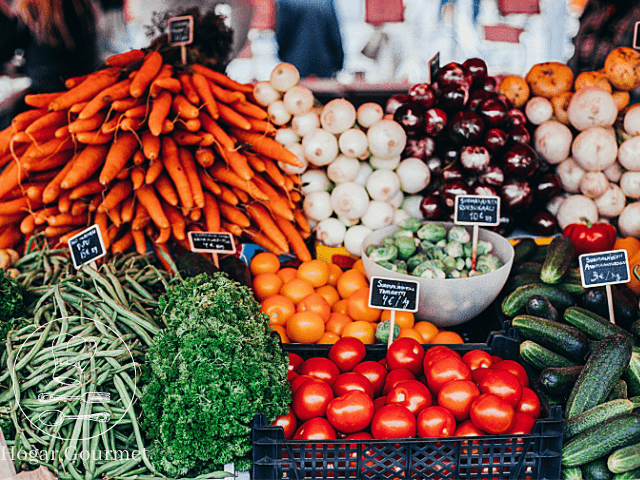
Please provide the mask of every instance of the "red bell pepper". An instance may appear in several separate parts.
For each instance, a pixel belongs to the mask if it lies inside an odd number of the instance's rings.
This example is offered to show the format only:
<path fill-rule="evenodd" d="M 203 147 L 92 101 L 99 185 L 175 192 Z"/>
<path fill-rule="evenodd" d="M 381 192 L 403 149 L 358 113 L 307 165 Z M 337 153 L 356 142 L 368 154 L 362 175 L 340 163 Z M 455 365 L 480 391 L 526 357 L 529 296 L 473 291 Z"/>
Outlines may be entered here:
<path fill-rule="evenodd" d="M 588 253 L 593 253 L 611 250 L 613 247 L 617 237 L 617 231 L 615 227 L 608 223 L 600 222 L 593 224 L 587 219 L 583 217 L 580 219 L 586 223 L 574 223 L 566 226 L 563 231 L 563 235 L 571 239 L 574 244 L 577 255 Z"/>

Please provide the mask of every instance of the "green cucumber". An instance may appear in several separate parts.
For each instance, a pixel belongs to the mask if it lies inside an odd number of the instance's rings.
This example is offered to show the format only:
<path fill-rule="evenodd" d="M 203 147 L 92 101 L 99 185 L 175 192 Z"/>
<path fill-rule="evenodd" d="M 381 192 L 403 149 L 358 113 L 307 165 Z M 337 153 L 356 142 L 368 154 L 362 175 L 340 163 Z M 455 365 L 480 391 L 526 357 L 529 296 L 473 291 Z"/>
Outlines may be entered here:
<path fill-rule="evenodd" d="M 540 278 L 543 283 L 552 284 L 559 283 L 570 267 L 575 255 L 575 248 L 573 243 L 569 238 L 562 235 L 556 235 L 549 245 L 545 259 L 540 272 Z"/>
<path fill-rule="evenodd" d="M 583 368 L 571 392 L 566 405 L 565 418 L 568 419 L 605 401 L 616 383 L 621 377 L 629 363 L 633 347 L 627 337 L 617 334 L 611 335 L 596 343 Z"/>
<path fill-rule="evenodd" d="M 579 268 L 569 268 L 565 274 L 562 279 L 562 283 L 563 282 L 582 283 L 582 276 Z"/>
<path fill-rule="evenodd" d="M 640 338 L 640 319 L 635 321 L 634 321 L 629 328 L 630 333 L 632 333 L 636 338 Z"/>
<path fill-rule="evenodd" d="M 588 337 L 579 329 L 570 325 L 563 324 L 550 320 L 529 315 L 518 315 L 512 319 L 512 326 L 517 328 L 521 335 L 526 339 L 532 340 L 549 349 L 579 363 L 584 362 L 585 357 L 589 349 Z"/>
<path fill-rule="evenodd" d="M 640 440 L 640 415 L 631 413 L 617 416 L 595 426 L 574 437 L 563 445 L 561 458 L 562 465 L 568 467 L 580 466 L 607 455 L 620 448 L 636 443 Z"/>
<path fill-rule="evenodd" d="M 528 300 L 526 304 L 526 310 L 527 314 L 545 319 L 557 321 L 559 318 L 559 314 L 557 310 L 544 295 L 532 295 Z"/>
<path fill-rule="evenodd" d="M 539 274 L 531 273 L 522 273 L 510 276 L 507 282 L 506 287 L 506 291 L 510 292 L 514 290 L 519 287 L 536 283 L 540 283 Z"/>
<path fill-rule="evenodd" d="M 582 369 L 582 366 L 572 366 L 570 367 L 552 367 L 546 368 L 539 374 L 539 382 L 544 392 L 553 395 L 559 395 L 570 392 Z"/>
<path fill-rule="evenodd" d="M 561 473 L 561 480 L 582 480 L 583 478 L 581 469 L 578 467 L 573 467 L 569 468 L 562 468 Z"/>
<path fill-rule="evenodd" d="M 555 307 L 562 312 L 567 308 L 575 304 L 574 299 L 565 291 L 552 285 L 548 285 L 543 283 L 536 283 L 523 286 L 517 288 L 504 299 L 501 305 L 502 312 L 508 317 L 512 317 L 519 313 L 519 311 L 525 307 L 528 300 L 532 295 L 544 295 L 551 303 Z"/>
<path fill-rule="evenodd" d="M 636 480 L 640 479 L 640 468 L 634 470 L 618 474 L 614 474 L 612 480 Z"/>
<path fill-rule="evenodd" d="M 535 254 L 538 249 L 538 246 L 535 241 L 532 237 L 525 237 L 520 239 L 516 245 L 514 245 L 514 264 L 526 261 Z"/>
<path fill-rule="evenodd" d="M 636 396 L 640 395 L 640 348 L 636 347 L 633 347 L 630 361 L 628 366 L 625 372 L 624 376 L 627 382 L 630 396 Z"/>
<path fill-rule="evenodd" d="M 547 348 L 546 348 L 531 340 L 525 340 L 519 346 L 520 355 L 525 362 L 537 371 L 540 371 L 550 367 L 563 367 L 576 366 L 579 364 Z"/>
<path fill-rule="evenodd" d="M 626 381 L 621 378 L 614 386 L 606 400 L 608 401 L 618 399 L 628 399 L 628 387 Z"/>
<path fill-rule="evenodd" d="M 574 296 L 579 296 L 585 293 L 586 289 L 581 283 L 570 281 L 564 281 L 558 284 L 559 288 Z"/>
<path fill-rule="evenodd" d="M 546 258 L 546 255 L 549 247 L 549 243 L 544 245 L 538 245 L 538 249 L 537 250 L 532 257 L 529 258 L 529 261 L 536 262 L 542 264 Z"/>
<path fill-rule="evenodd" d="M 640 442 L 617 449 L 608 456 L 607 466 L 610 471 L 614 473 L 622 473 L 640 468 Z"/>
<path fill-rule="evenodd" d="M 635 341 L 630 333 L 617 325 L 613 324 L 603 317 L 585 308 L 574 306 L 566 309 L 563 315 L 565 321 L 584 332 L 590 339 L 601 340 L 610 335 L 617 334 L 623 335 L 629 339 L 633 345 Z"/>
<path fill-rule="evenodd" d="M 581 466 L 581 470 L 583 475 L 584 480 L 611 480 L 612 472 L 608 469 L 607 464 L 607 457 L 603 457 Z"/>
<path fill-rule="evenodd" d="M 634 406 L 633 401 L 625 399 L 617 399 L 602 403 L 571 418 L 565 421 L 564 430 L 564 439 L 566 441 L 587 430 L 616 416 L 627 413 L 632 413 Z"/>
<path fill-rule="evenodd" d="M 516 265 L 515 265 L 513 269 L 513 273 L 517 275 L 522 274 L 533 274 L 538 276 L 538 281 L 541 281 L 539 276 L 542 268 L 542 263 L 532 262 L 522 262 Z"/>
<path fill-rule="evenodd" d="M 625 295 L 614 285 L 611 288 L 612 294 L 613 306 L 616 324 L 623 328 L 630 330 L 632 325 L 638 318 L 638 303 L 634 302 Z M 608 319 L 609 319 L 609 311 L 607 294 L 604 287 L 588 288 L 585 293 L 580 297 L 580 305 Z"/>

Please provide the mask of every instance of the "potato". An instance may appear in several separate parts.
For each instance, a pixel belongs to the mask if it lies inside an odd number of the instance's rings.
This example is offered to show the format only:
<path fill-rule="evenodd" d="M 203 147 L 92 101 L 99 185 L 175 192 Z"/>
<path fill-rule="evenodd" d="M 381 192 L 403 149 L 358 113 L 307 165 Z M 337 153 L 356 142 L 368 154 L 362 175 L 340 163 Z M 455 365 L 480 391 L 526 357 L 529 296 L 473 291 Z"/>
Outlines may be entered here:
<path fill-rule="evenodd" d="M 501 81 L 498 87 L 498 93 L 503 94 L 511 103 L 514 108 L 521 108 L 527 101 L 530 95 L 530 88 L 526 81 L 520 75 L 506 75 Z"/>
<path fill-rule="evenodd" d="M 551 98 L 551 101 L 553 109 L 553 114 L 558 121 L 566 125 L 570 124 L 567 111 L 572 97 L 573 97 L 574 92 L 562 92 L 562 93 L 555 95 Z"/>
<path fill-rule="evenodd" d="M 574 90 L 577 91 L 584 87 L 591 86 L 595 86 L 603 89 L 612 94 L 612 87 L 604 71 L 591 71 L 589 72 L 583 72 L 578 75 L 575 80 L 574 85 Z"/>
<path fill-rule="evenodd" d="M 617 47 L 608 54 L 604 66 L 605 72 L 610 83 L 618 90 L 630 91 L 640 86 L 640 53 L 632 48 L 628 47 Z"/>
<path fill-rule="evenodd" d="M 550 98 L 560 93 L 571 90 L 574 80 L 574 75 L 570 68 L 565 64 L 558 62 L 545 62 L 533 65 L 527 74 L 525 79 L 529 85 L 533 95 L 542 96 L 546 98 Z"/>

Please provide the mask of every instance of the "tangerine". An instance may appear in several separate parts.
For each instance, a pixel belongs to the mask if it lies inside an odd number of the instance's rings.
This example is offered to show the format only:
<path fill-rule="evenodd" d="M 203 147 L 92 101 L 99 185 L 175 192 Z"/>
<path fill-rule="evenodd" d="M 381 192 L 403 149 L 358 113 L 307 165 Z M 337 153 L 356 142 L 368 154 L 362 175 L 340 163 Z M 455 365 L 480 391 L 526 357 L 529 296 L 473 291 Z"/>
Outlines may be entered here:
<path fill-rule="evenodd" d="M 396 311 L 394 321 L 400 328 L 413 328 L 415 320 L 414 314 L 412 312 L 404 311 Z M 391 314 L 391 310 L 383 310 L 380 317 L 380 321 L 390 320 Z"/>
<path fill-rule="evenodd" d="M 343 330 L 346 325 L 352 322 L 352 319 L 347 315 L 343 313 L 332 312 L 329 319 L 325 325 L 325 331 L 334 333 L 341 336 Z"/>
<path fill-rule="evenodd" d="M 340 336 L 332 332 L 328 332 L 326 331 L 317 343 L 318 344 L 335 344 L 340 338 Z"/>
<path fill-rule="evenodd" d="M 287 335 L 286 332 L 285 328 L 281 325 L 275 325 L 271 324 L 270 326 L 273 330 L 275 332 L 279 334 L 282 343 L 290 343 L 290 340 Z"/>
<path fill-rule="evenodd" d="M 352 267 L 352 269 L 354 269 L 361 272 L 362 274 L 366 275 L 362 258 L 358 258 L 360 259 L 356 260 Z"/>
<path fill-rule="evenodd" d="M 346 271 L 338 278 L 336 286 L 341 298 L 347 298 L 356 291 L 362 288 L 369 286 L 366 276 L 360 271 L 354 269 L 350 269 Z"/>
<path fill-rule="evenodd" d="M 397 338 L 402 338 L 407 337 L 412 338 L 419 342 L 420 344 L 424 343 L 424 340 L 422 336 L 418 331 L 413 328 L 400 328 L 400 330 L 399 334 Z"/>
<path fill-rule="evenodd" d="M 298 278 L 294 278 L 284 283 L 280 289 L 279 293 L 290 299 L 295 304 L 299 303 L 303 298 L 310 294 L 315 292 L 314 288 L 308 280 Z"/>
<path fill-rule="evenodd" d="M 336 312 L 341 313 L 346 315 L 347 313 L 347 300 L 349 300 L 345 298 L 340 300 L 336 302 L 332 305 L 332 312 Z"/>
<path fill-rule="evenodd" d="M 352 337 L 360 339 L 364 344 L 373 344 L 375 340 L 375 326 L 373 323 L 365 321 L 354 321 L 346 325 L 345 325 L 342 331 L 341 337 Z"/>
<path fill-rule="evenodd" d="M 329 268 L 327 263 L 317 259 L 313 259 L 301 263 L 297 270 L 297 278 L 307 279 L 312 284 L 314 288 L 320 287 L 326 284 L 329 278 Z"/>
<path fill-rule="evenodd" d="M 251 260 L 249 265 L 249 269 L 252 275 L 257 275 L 263 273 L 276 273 L 280 268 L 280 261 L 277 255 L 271 252 L 260 252 L 253 256 Z"/>
<path fill-rule="evenodd" d="M 282 279 L 284 283 L 288 282 L 288 281 L 297 277 L 297 271 L 295 268 L 291 267 L 285 267 L 280 269 L 275 273 Z"/>
<path fill-rule="evenodd" d="M 331 307 L 327 300 L 321 295 L 317 293 L 311 293 L 302 299 L 296 306 L 296 312 L 313 312 L 319 314 L 325 323 L 327 322 L 331 314 Z"/>
<path fill-rule="evenodd" d="M 464 342 L 463 338 L 457 333 L 452 331 L 446 331 L 441 331 L 433 337 L 430 343 L 433 344 L 463 344 Z"/>
<path fill-rule="evenodd" d="M 325 325 L 321 316 L 317 313 L 305 311 L 306 312 L 298 312 L 291 316 L 287 322 L 286 329 L 286 335 L 291 341 L 301 343 L 316 343 L 323 335 L 325 331 Z"/>
<path fill-rule="evenodd" d="M 381 310 L 376 308 L 368 307 L 370 287 L 365 287 L 356 291 L 349 296 L 347 300 L 347 313 L 353 320 L 357 321 L 362 320 L 370 322 L 375 322 L 379 320 L 381 315 Z"/>
<path fill-rule="evenodd" d="M 271 296 L 278 294 L 283 284 L 282 280 L 276 273 L 260 273 L 253 278 L 252 287 L 255 297 L 260 301 L 261 301 Z"/>
<path fill-rule="evenodd" d="M 437 327 L 433 323 L 426 321 L 419 321 L 414 324 L 413 328 L 421 334 L 423 338 L 423 342 L 421 343 L 427 344 L 431 343 L 432 339 L 437 335 L 439 331 Z"/>
<path fill-rule="evenodd" d="M 324 297 L 331 306 L 341 299 L 335 287 L 327 283 L 326 285 L 316 288 L 316 292 Z"/>
<path fill-rule="evenodd" d="M 289 318 L 296 312 L 296 307 L 290 299 L 280 294 L 276 294 L 264 299 L 261 303 L 261 312 L 266 313 L 270 318 L 270 325 L 279 325 L 284 326 Z"/>
<path fill-rule="evenodd" d="M 337 282 L 338 277 L 343 273 L 343 270 L 337 264 L 333 263 L 329 263 L 328 265 L 329 271 L 329 277 L 327 281 L 328 284 L 335 287 Z"/>

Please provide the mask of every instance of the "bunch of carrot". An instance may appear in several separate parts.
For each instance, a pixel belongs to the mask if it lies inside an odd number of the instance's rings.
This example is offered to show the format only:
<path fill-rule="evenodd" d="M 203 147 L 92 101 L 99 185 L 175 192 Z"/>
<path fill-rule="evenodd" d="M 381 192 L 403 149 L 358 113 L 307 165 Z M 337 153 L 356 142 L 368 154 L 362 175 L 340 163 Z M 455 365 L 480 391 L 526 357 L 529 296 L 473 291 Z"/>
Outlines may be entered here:
<path fill-rule="evenodd" d="M 158 51 L 133 50 L 108 58 L 106 68 L 83 77 L 66 80 L 68 90 L 59 93 L 27 95 L 25 102 L 33 108 L 16 116 L 8 128 L 0 134 L 0 211 L 0 248 L 15 246 L 25 236 L 41 231 L 63 244 L 75 234 L 93 223 L 99 225 L 106 244 L 115 253 L 134 247 L 141 253 L 147 252 L 147 238 L 154 246 L 166 252 L 168 242 L 172 240 L 188 248 L 187 231 L 227 232 L 250 240 L 277 254 L 291 252 L 303 260 L 312 258 L 304 242 L 311 232 L 301 210 L 297 176 L 284 175 L 277 162 L 299 165 L 298 157 L 272 139 L 276 129 L 268 120 L 267 112 L 252 99 L 252 85 L 238 83 L 225 75 L 198 64 L 174 66 L 165 62 Z"/>

